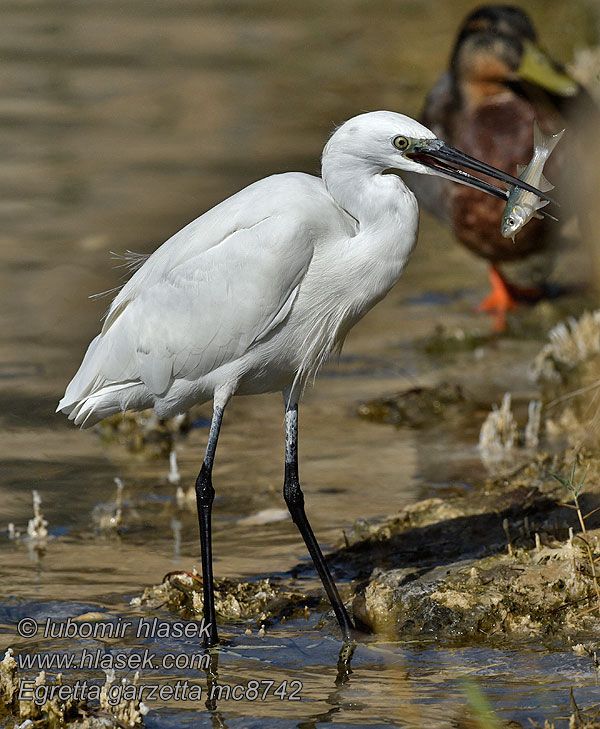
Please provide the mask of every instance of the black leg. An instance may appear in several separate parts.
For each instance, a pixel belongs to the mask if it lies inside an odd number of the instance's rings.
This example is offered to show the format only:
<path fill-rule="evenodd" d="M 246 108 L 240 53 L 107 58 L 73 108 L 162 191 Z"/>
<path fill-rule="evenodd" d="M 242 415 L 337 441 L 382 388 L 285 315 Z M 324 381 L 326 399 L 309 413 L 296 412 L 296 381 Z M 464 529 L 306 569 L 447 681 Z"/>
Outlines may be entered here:
<path fill-rule="evenodd" d="M 212 567 L 212 547 L 211 514 L 215 491 L 212 485 L 212 469 L 224 408 L 215 405 L 205 458 L 195 486 L 200 534 L 202 566 L 204 612 L 205 625 L 211 624 L 205 635 L 204 643 L 207 648 L 213 646 L 218 642 L 218 638 L 214 600 L 213 574 Z"/>
<path fill-rule="evenodd" d="M 298 433 L 298 404 L 288 401 L 286 405 L 286 441 L 285 464 L 285 478 L 283 490 L 283 495 L 293 520 L 297 526 L 305 542 L 313 562 L 334 610 L 345 640 L 350 640 L 353 626 L 343 604 L 306 515 L 304 507 L 304 496 L 300 486 L 298 474 L 298 455 L 297 451 Z"/>

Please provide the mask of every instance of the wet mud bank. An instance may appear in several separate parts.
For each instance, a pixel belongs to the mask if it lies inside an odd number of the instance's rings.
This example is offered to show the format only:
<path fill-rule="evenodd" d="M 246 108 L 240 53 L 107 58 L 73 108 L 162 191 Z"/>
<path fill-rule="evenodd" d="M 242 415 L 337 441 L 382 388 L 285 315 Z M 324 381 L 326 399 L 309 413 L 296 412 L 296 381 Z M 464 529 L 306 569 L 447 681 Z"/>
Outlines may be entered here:
<path fill-rule="evenodd" d="M 418 503 L 373 529 L 368 537 L 359 539 L 336 555 L 337 559 L 351 565 L 358 577 L 369 571 L 352 603 L 355 616 L 372 630 L 400 637 L 417 637 L 459 641 L 497 638 L 515 640 L 534 638 L 564 641 L 588 635 L 599 627 L 596 587 L 578 531 L 577 517 L 557 502 L 565 498 L 564 489 L 556 488 L 550 481 L 556 459 L 548 457 L 524 469 L 510 480 L 502 478 L 488 483 L 480 497 L 447 501 L 432 499 Z M 600 529 L 589 529 L 588 536 L 596 548 Z M 583 507 L 587 509 L 598 500 L 585 499 Z"/>
<path fill-rule="evenodd" d="M 356 586 L 351 604 L 356 620 L 370 630 L 390 638 L 459 643 L 484 640 L 508 643 L 531 639 L 560 648 L 592 639 L 600 628 L 600 456 L 596 395 L 600 381 L 600 313 L 586 313 L 551 328 L 547 343 L 527 366 L 537 398 L 530 401 L 525 420 L 514 416 L 509 393 L 500 406 L 495 405 L 482 424 L 478 452 L 488 469 L 488 477 L 465 493 L 425 499 L 374 525 L 359 521 L 343 535 L 343 545 L 332 558 L 333 563 L 352 577 Z M 428 388 L 415 388 L 360 404 L 360 416 L 401 427 L 449 429 L 480 411 L 482 402 L 474 403 L 462 389 L 448 381 Z"/>

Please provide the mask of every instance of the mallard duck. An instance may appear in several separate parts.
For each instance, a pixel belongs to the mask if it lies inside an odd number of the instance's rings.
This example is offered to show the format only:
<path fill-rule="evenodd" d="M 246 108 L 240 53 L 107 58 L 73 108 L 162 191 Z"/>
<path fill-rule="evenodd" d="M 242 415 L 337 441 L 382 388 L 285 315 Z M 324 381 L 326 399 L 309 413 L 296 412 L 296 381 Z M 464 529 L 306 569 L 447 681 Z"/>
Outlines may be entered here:
<path fill-rule="evenodd" d="M 522 9 L 506 5 L 487 5 L 472 11 L 460 28 L 447 71 L 441 76 L 427 97 L 421 120 L 438 135 L 473 156 L 512 174 L 517 174 L 517 165 L 527 164 L 532 156 L 534 118 L 545 133 L 555 133 L 568 126 L 569 118 L 593 105 L 586 93 L 558 64 L 539 48 L 535 29 L 529 17 Z M 423 205 L 450 225 L 459 241 L 473 252 L 489 261 L 492 293 L 479 305 L 479 309 L 499 313 L 498 328 L 503 328 L 504 313 L 515 306 L 517 300 L 535 300 L 544 293 L 539 287 L 522 288 L 509 283 L 498 267 L 502 263 L 518 260 L 545 250 L 558 231 L 557 224 L 549 219 L 533 220 L 520 233 L 514 242 L 501 236 L 500 224 L 505 202 L 468 187 L 453 185 L 434 178 L 418 182 L 413 187 Z M 548 165 L 548 178 L 556 183 L 557 172 L 568 148 L 568 130 L 560 150 Z"/>

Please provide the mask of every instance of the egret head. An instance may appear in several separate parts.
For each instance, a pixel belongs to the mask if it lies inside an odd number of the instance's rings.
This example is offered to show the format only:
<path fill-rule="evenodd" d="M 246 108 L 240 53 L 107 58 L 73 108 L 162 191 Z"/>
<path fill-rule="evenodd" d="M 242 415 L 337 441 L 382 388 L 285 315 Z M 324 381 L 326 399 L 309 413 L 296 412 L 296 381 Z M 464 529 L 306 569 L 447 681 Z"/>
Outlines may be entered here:
<path fill-rule="evenodd" d="M 419 172 L 421 167 L 405 155 L 417 141 L 435 140 L 435 134 L 415 120 L 402 114 L 386 111 L 378 111 L 361 114 L 347 121 L 336 129 L 323 151 L 323 162 L 338 159 L 356 166 L 370 166 L 375 174 L 387 169 Z"/>
<path fill-rule="evenodd" d="M 362 114 L 347 121 L 333 133 L 323 152 L 323 177 L 327 176 L 329 168 L 337 168 L 338 172 L 352 173 L 353 169 L 366 168 L 373 174 L 382 174 L 398 172 L 412 172 L 437 175 L 475 188 L 505 200 L 509 192 L 469 173 L 464 168 L 471 170 L 532 192 L 542 199 L 553 201 L 547 194 L 508 174 L 470 156 L 447 144 L 423 125 L 407 116 L 389 111 L 376 111 Z"/>

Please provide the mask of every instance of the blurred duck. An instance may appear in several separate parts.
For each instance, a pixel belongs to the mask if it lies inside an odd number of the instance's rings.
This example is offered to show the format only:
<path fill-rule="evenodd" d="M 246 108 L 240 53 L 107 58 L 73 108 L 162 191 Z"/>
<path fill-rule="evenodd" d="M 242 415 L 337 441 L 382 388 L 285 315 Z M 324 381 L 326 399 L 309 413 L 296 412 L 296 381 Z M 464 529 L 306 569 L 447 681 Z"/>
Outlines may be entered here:
<path fill-rule="evenodd" d="M 463 23 L 451 56 L 449 69 L 442 75 L 427 97 L 421 120 L 439 136 L 473 156 L 513 174 L 532 157 L 534 119 L 546 134 L 554 134 L 569 126 L 569 118 L 596 110 L 588 95 L 564 70 L 537 46 L 536 32 L 530 19 L 522 9 L 506 5 L 487 5 L 474 10 Z M 514 241 L 501 235 L 501 223 L 506 202 L 468 187 L 448 184 L 438 177 L 412 185 L 422 205 L 449 224 L 457 237 L 468 249 L 489 261 L 492 292 L 479 306 L 480 310 L 497 312 L 496 329 L 504 329 L 504 314 L 520 300 L 535 301 L 544 294 L 541 287 L 522 288 L 508 282 L 498 268 L 498 264 L 516 261 L 549 248 L 551 238 L 557 236 L 560 227 L 552 219 L 531 220 Z M 556 183 L 558 197 L 561 171 L 569 152 L 567 130 L 563 153 L 559 150 L 548 165 Z M 554 208 L 552 212 L 562 218 L 566 210 Z"/>

